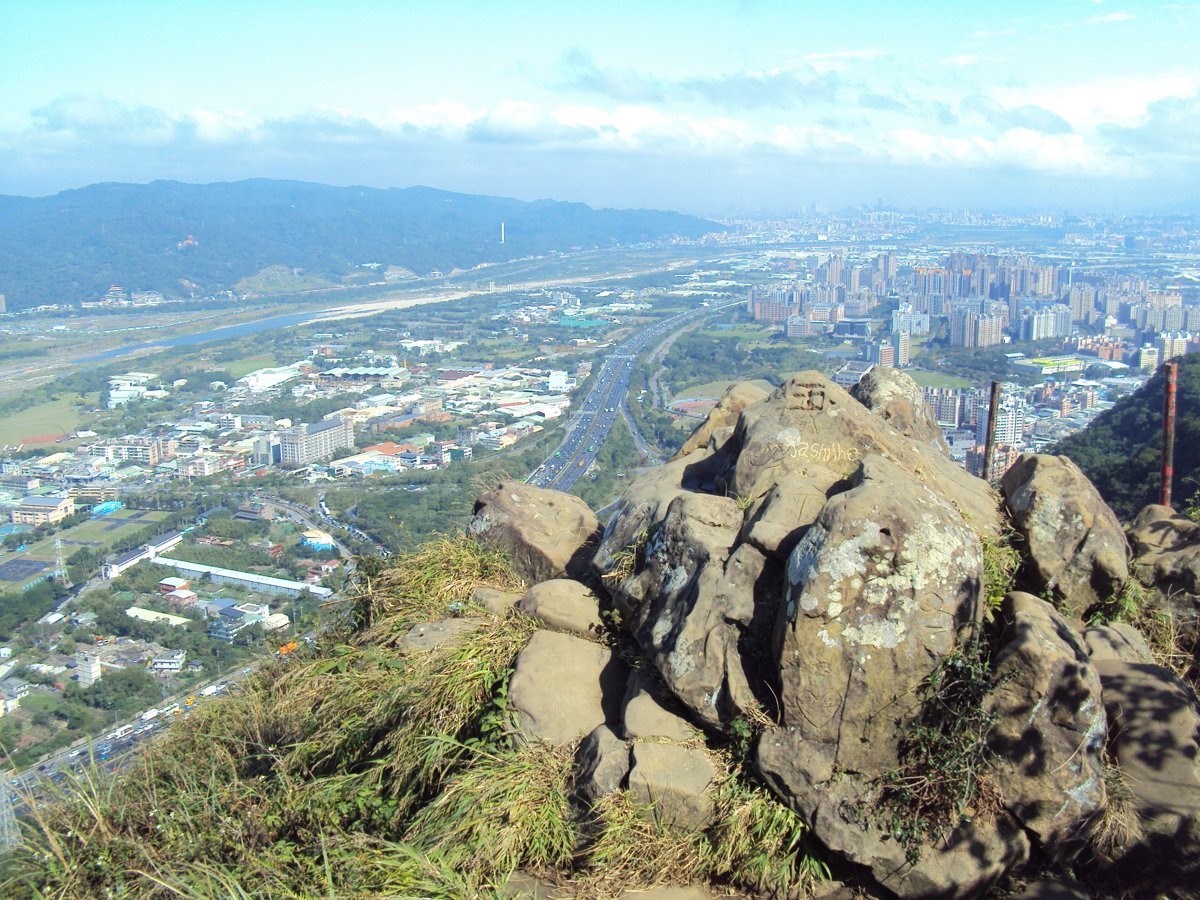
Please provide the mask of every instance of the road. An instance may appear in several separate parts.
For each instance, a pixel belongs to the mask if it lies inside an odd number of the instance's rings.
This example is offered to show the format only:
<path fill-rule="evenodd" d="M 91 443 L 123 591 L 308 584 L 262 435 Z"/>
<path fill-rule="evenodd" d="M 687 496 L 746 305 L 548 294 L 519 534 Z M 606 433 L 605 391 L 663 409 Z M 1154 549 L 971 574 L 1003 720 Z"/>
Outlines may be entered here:
<path fill-rule="evenodd" d="M 210 702 L 226 692 L 231 685 L 253 671 L 254 664 L 249 664 L 223 676 L 193 687 L 163 701 L 163 708 L 168 711 L 145 720 L 139 715 L 123 723 L 115 724 L 113 729 L 102 737 L 83 740 L 41 759 L 38 764 L 10 777 L 8 790 L 15 795 L 9 799 L 18 815 L 27 809 L 30 802 L 37 802 L 53 794 L 51 782 L 65 778 L 68 770 L 78 770 L 92 763 L 114 771 L 122 766 L 126 758 L 143 742 L 162 730 L 176 715 L 168 710 L 175 708 L 181 716 L 190 711 L 183 706 L 186 697 L 193 696 L 196 704 Z"/>
<path fill-rule="evenodd" d="M 622 409 L 628 390 L 633 368 L 638 357 L 664 335 L 680 330 L 700 319 L 744 302 L 740 300 L 693 309 L 668 318 L 638 333 L 621 344 L 605 361 L 590 392 L 584 400 L 579 412 L 568 425 L 562 443 L 533 473 L 526 481 L 532 485 L 566 491 L 584 474 L 592 463 Z"/>

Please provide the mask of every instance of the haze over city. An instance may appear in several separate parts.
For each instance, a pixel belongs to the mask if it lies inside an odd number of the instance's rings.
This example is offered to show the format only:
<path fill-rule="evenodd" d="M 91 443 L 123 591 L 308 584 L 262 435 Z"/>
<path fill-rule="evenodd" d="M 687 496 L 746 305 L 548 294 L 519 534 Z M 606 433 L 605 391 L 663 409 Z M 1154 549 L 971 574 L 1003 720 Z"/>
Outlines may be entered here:
<path fill-rule="evenodd" d="M 423 184 L 456 191 L 575 200 L 602 206 L 668 207 L 706 215 L 860 203 L 1122 210 L 1188 208 L 1200 193 L 1197 171 L 1200 71 L 1183 53 L 1200 31 L 1200 6 L 1190 3 L 1091 2 L 975 4 L 781 3 L 763 1 L 641 5 L 619 2 L 602 5 L 355 2 L 339 5 L 281 3 L 5 3 L 0 10 L 0 192 L 39 196 L 100 181 L 207 181 L 265 177 L 384 187 Z"/>

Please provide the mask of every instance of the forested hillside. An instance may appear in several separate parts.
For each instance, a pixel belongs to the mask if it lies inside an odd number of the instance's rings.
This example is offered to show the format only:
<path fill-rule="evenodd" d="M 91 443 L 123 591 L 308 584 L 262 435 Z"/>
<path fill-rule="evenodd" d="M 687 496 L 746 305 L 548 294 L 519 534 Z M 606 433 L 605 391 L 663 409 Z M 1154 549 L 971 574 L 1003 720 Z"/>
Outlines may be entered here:
<path fill-rule="evenodd" d="M 1158 502 L 1160 476 L 1164 381 L 1164 373 L 1161 367 L 1147 384 L 1098 417 L 1092 425 L 1061 442 L 1054 452 L 1066 455 L 1077 463 L 1121 518 L 1128 521 L 1146 504 Z M 1172 492 L 1176 507 L 1181 507 L 1200 487 L 1196 480 L 1200 464 L 1200 354 L 1179 358 L 1174 478 Z"/>
<path fill-rule="evenodd" d="M 646 210 L 593 209 L 583 204 L 545 200 L 526 202 L 505 198 L 459 194 L 422 187 L 384 190 L 260 179 L 202 185 L 162 181 L 144 185 L 107 183 L 40 198 L 0 196 L 0 289 L 12 309 L 45 303 L 71 303 L 100 298 L 111 285 L 181 297 L 226 289 L 272 265 L 299 268 L 310 276 L 347 274 L 367 263 L 404 267 L 420 275 L 566 249 L 648 241 L 674 235 L 696 237 L 719 228 L 715 223 L 677 213 Z M 500 243 L 502 221 L 505 226 L 505 243 Z"/>

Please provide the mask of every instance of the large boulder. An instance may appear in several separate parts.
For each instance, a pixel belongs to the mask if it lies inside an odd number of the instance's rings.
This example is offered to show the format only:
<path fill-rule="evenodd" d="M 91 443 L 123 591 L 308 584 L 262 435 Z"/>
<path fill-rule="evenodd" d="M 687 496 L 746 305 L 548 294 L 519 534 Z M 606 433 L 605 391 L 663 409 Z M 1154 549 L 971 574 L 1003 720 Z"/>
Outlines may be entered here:
<path fill-rule="evenodd" d="M 1200 709 L 1193 691 L 1170 671 L 1158 665 L 1101 659 L 1095 663 L 1101 682 L 1103 700 L 1110 723 L 1109 738 L 1110 751 L 1118 763 L 1125 786 L 1131 792 L 1139 826 L 1127 844 L 1115 848 L 1113 855 L 1123 880 L 1145 890 L 1180 889 L 1200 884 Z"/>
<path fill-rule="evenodd" d="M 996 719 L 988 740 L 996 755 L 993 771 L 1007 808 L 1050 855 L 1065 854 L 1105 802 L 1102 754 L 1106 724 L 1099 679 L 1082 640 L 1051 605 L 1030 594 L 1017 592 L 1005 596 L 1000 615 L 1005 625 L 1001 643 L 991 662 L 995 685 L 984 705 Z"/>
<path fill-rule="evenodd" d="M 699 749 L 670 744 L 647 742 L 634 742 L 632 753 L 632 764 L 628 776 L 628 788 L 639 804 L 653 804 L 653 815 L 663 823 L 683 830 L 698 831 L 711 821 L 714 810 L 712 791 L 716 770 L 705 752 Z"/>
<path fill-rule="evenodd" d="M 617 606 L 632 610 L 630 629 L 670 690 L 703 722 L 716 727 L 754 708 L 758 702 L 750 686 L 755 674 L 745 670 L 754 661 L 740 651 L 744 631 L 754 621 L 756 594 L 760 585 L 771 584 L 765 557 L 747 544 L 734 549 L 742 519 L 736 503 L 729 498 L 690 493 L 674 499 L 646 546 L 644 568 L 617 588 Z"/>
<path fill-rule="evenodd" d="M 848 820 L 846 811 L 870 806 L 878 781 L 898 764 L 900 743 L 912 723 L 912 699 L 940 661 L 961 645 L 964 629 L 981 621 L 982 549 L 979 539 L 950 502 L 887 459 L 868 455 L 854 487 L 831 498 L 787 561 L 788 600 L 780 610 L 777 651 L 782 703 L 782 725 L 763 734 L 757 753 L 757 766 L 775 790 L 811 822 L 816 836 L 830 848 L 865 867 L 886 887 L 904 896 L 952 892 L 967 884 L 974 890 L 993 881 L 1028 849 L 1018 829 L 1006 821 L 974 823 L 943 846 L 928 846 L 919 867 L 905 865 L 906 851 L 880 833 Z M 975 844 L 978 854 L 963 848 Z"/>
<path fill-rule="evenodd" d="M 1128 536 L 1133 555 L 1132 568 L 1141 580 L 1157 585 L 1165 591 L 1181 590 L 1191 594 L 1200 594 L 1200 525 L 1166 506 L 1155 504 L 1143 507 L 1129 529 Z"/>
<path fill-rule="evenodd" d="M 620 708 L 625 692 L 628 672 L 624 664 L 607 648 L 585 639 L 562 633 L 538 630 L 517 657 L 508 692 L 509 703 L 516 715 L 519 735 L 527 741 L 544 741 L 556 746 L 569 746 L 602 724 L 619 722 Z"/>
<path fill-rule="evenodd" d="M 578 576 L 586 573 L 599 531 L 599 523 L 595 515 L 580 498 L 561 492 L 513 482 L 507 482 L 483 494 L 476 502 L 467 530 L 473 537 L 508 554 L 515 572 L 529 584 L 553 578 Z"/>
<path fill-rule="evenodd" d="M 1128 550 L 1119 520 L 1079 468 L 1068 457 L 1042 454 L 1023 454 L 1002 478 L 1002 492 L 1013 522 L 1023 537 L 1027 578 L 1035 592 L 1053 591 L 1057 607 L 1069 616 L 1080 617 L 1090 607 L 1118 593 L 1128 578 Z"/>
<path fill-rule="evenodd" d="M 739 416 L 744 409 L 768 397 L 768 391 L 751 382 L 737 382 L 729 386 L 714 408 L 709 413 L 704 422 L 697 427 L 672 458 L 674 460 L 684 457 L 698 449 L 707 448 L 716 436 L 727 436 L 736 424 Z"/>
<path fill-rule="evenodd" d="M 599 607 L 599 599 L 594 592 L 579 582 L 571 579 L 554 579 L 534 585 L 518 602 L 516 607 L 525 614 L 544 623 L 551 628 L 594 640 L 602 628 Z"/>
<path fill-rule="evenodd" d="M 1087 628 L 1084 633 L 1084 639 L 1089 655 L 1093 661 L 1106 660 L 1120 660 L 1131 663 L 1153 663 L 1154 659 L 1146 638 L 1134 627 L 1125 623 L 1112 623 Z"/>
<path fill-rule="evenodd" d="M 685 742 L 697 738 L 697 731 L 687 720 L 669 709 L 670 701 L 659 682 L 651 674 L 635 671 L 630 676 L 622 713 L 622 723 L 625 736 L 629 739 L 650 738 L 680 742 Z"/>
<path fill-rule="evenodd" d="M 908 375 L 899 369 L 888 367 L 874 367 L 851 388 L 850 394 L 903 435 L 932 446 L 942 453 L 948 455 L 948 449 L 942 431 L 932 410 L 925 402 L 922 388 Z"/>
<path fill-rule="evenodd" d="M 873 454 L 885 457 L 936 492 L 950 499 L 976 531 L 994 533 L 999 525 L 996 497 L 986 483 L 968 474 L 932 444 L 905 435 L 823 375 L 810 371 L 795 375 L 762 402 L 744 409 L 734 434 L 718 455 L 725 467 L 719 478 L 729 495 L 753 500 L 765 495 L 789 473 L 798 473 L 823 487 L 847 481 L 864 457 Z"/>

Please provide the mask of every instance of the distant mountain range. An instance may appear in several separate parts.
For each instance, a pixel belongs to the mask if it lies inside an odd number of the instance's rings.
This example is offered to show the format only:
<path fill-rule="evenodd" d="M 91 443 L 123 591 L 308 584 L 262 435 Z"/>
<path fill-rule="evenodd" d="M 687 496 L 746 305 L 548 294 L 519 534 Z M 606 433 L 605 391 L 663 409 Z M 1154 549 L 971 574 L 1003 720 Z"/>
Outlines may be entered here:
<path fill-rule="evenodd" d="M 1086 428 L 1061 441 L 1052 452 L 1069 456 L 1093 482 L 1106 501 L 1123 520 L 1131 521 L 1145 504 L 1158 502 L 1160 480 L 1164 385 L 1165 375 L 1161 367 L 1139 390 L 1121 399 Z M 1189 354 L 1178 359 L 1177 407 L 1172 496 L 1176 508 L 1183 508 L 1200 490 L 1200 389 L 1200 354 Z"/>
<path fill-rule="evenodd" d="M 274 265 L 303 271 L 306 276 L 338 280 L 370 263 L 401 267 L 422 275 L 549 252 L 651 241 L 674 235 L 695 238 L 721 227 L 703 219 L 666 211 L 593 209 L 583 204 L 546 200 L 526 202 L 506 198 L 460 194 L 423 187 L 384 190 L 258 179 L 202 185 L 163 181 L 143 185 L 104 183 L 40 198 L 0 196 L 0 290 L 12 308 L 100 299 L 113 284 L 132 291 L 157 291 L 170 298 L 203 295 L 234 286 Z M 503 221 L 506 242 L 500 242 Z"/>

